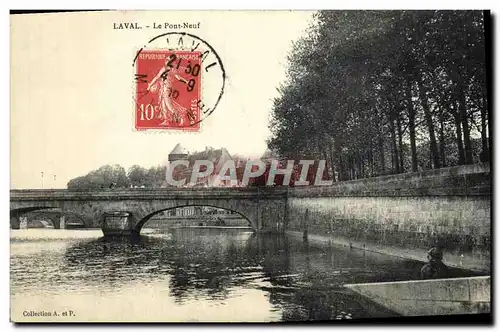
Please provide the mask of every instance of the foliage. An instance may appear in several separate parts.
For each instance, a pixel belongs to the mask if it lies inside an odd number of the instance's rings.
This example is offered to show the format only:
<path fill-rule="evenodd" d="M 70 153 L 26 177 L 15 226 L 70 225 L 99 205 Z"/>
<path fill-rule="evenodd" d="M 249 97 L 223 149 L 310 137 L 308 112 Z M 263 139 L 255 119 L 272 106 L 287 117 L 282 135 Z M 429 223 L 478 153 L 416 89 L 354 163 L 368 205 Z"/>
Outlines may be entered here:
<path fill-rule="evenodd" d="M 464 164 L 489 160 L 490 142 L 486 88 L 484 20 L 483 13 L 479 11 L 321 11 L 315 15 L 315 22 L 310 28 L 306 36 L 294 43 L 288 57 L 289 66 L 286 80 L 278 89 L 279 95 L 274 101 L 270 126 L 272 134 L 268 144 L 287 159 L 326 159 L 335 180 L 341 180 Z"/>
<path fill-rule="evenodd" d="M 148 169 L 135 165 L 129 168 L 128 172 L 125 171 L 125 168 L 119 165 L 107 165 L 101 167 L 98 169 L 90 172 L 86 175 L 75 178 L 69 181 L 67 185 L 68 189 L 92 189 L 115 188 L 144 187 L 160 187 L 163 185 L 165 178 L 165 166 L 154 166 Z"/>

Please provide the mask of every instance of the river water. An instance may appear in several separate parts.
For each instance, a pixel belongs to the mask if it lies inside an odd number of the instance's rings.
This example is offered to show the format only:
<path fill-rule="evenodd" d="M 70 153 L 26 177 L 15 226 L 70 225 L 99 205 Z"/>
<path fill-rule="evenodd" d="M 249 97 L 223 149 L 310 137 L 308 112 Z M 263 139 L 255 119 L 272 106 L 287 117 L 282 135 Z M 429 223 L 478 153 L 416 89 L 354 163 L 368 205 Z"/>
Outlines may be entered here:
<path fill-rule="evenodd" d="M 11 316 L 14 321 L 44 320 L 51 321 L 179 321 L 183 322 L 212 321 L 224 322 L 231 321 L 255 322 L 351 319 L 392 316 L 391 312 L 361 298 L 342 287 L 342 284 L 416 279 L 423 263 L 341 247 L 314 246 L 297 239 L 280 236 L 254 235 L 251 231 L 224 229 L 181 229 L 161 230 L 143 229 L 141 238 L 120 240 L 103 238 L 101 230 L 26 229 L 11 231 Z M 45 316 L 32 316 L 43 311 Z"/>

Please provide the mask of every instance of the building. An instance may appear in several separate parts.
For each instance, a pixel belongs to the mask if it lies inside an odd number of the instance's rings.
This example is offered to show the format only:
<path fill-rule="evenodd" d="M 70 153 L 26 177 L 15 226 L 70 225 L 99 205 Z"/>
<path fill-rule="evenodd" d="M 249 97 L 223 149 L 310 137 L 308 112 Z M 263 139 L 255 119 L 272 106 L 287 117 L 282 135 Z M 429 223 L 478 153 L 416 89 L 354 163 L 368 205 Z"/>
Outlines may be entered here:
<path fill-rule="evenodd" d="M 224 165 L 228 160 L 233 160 L 227 149 L 223 148 L 218 149 L 214 149 L 210 147 L 206 147 L 204 151 L 196 152 L 191 154 L 178 143 L 168 156 L 169 163 L 168 168 L 172 162 L 179 160 L 189 160 L 189 167 L 185 167 L 181 165 L 176 167 L 172 172 L 172 178 L 175 180 L 179 180 L 186 179 L 186 187 L 192 186 L 203 187 L 214 187 L 237 186 L 239 181 L 221 180 L 218 176 Z M 214 171 L 210 174 L 202 178 L 198 178 L 196 183 L 191 183 L 190 179 L 192 175 L 193 166 L 196 160 L 208 160 L 212 162 L 214 166 Z"/>
<path fill-rule="evenodd" d="M 279 154 L 276 149 L 273 149 L 267 148 L 263 155 L 262 155 L 260 159 L 266 163 L 271 163 L 272 160 L 279 160 Z"/>
<path fill-rule="evenodd" d="M 168 157 L 169 164 L 170 163 L 177 160 L 186 160 L 189 154 L 186 149 L 184 149 L 179 142 L 169 154 Z"/>
<path fill-rule="evenodd" d="M 164 211 L 153 217 L 155 219 L 161 219 L 167 217 L 188 217 L 192 216 L 215 215 L 224 215 L 235 214 L 235 212 L 229 210 L 207 206 L 184 206 L 186 207 L 177 208 L 165 211 Z"/>

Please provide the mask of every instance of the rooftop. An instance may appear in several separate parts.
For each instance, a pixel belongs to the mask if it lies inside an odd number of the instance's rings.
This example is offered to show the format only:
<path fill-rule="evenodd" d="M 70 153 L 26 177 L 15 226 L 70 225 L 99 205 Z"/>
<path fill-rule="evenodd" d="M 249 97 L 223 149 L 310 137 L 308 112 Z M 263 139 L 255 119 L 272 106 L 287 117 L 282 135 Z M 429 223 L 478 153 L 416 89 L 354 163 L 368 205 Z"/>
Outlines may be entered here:
<path fill-rule="evenodd" d="M 188 154 L 187 150 L 183 148 L 180 144 L 179 142 L 169 154 L 170 155 L 186 155 Z"/>

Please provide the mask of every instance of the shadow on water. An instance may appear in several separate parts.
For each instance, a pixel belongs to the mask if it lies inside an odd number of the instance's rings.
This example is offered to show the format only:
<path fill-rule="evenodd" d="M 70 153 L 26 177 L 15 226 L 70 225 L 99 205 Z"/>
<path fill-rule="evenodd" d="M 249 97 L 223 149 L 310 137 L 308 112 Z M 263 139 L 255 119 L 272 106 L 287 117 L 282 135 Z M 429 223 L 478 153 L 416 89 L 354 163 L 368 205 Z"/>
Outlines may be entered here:
<path fill-rule="evenodd" d="M 317 247 L 282 236 L 268 235 L 256 235 L 250 232 L 224 230 L 176 229 L 166 233 L 153 233 L 134 238 L 100 238 L 95 240 L 76 243 L 66 249 L 60 273 L 72 276 L 74 282 L 108 290 L 118 289 L 135 282 L 145 283 L 164 279 L 170 295 L 177 302 L 202 298 L 210 300 L 229 298 L 236 289 L 257 289 L 267 294 L 270 304 L 282 311 L 282 319 L 287 321 L 343 319 L 364 317 L 395 316 L 391 312 L 363 300 L 343 288 L 342 284 L 418 279 L 422 262 L 404 260 L 368 252 L 337 247 Z M 462 271 L 455 276 L 472 275 Z"/>
<path fill-rule="evenodd" d="M 95 283 L 113 288 L 137 279 L 144 280 L 169 276 L 171 295 L 180 301 L 201 290 L 213 297 L 225 297 L 228 288 L 242 286 L 253 281 L 272 277 L 275 271 L 284 271 L 288 268 L 279 266 L 289 261 L 273 254 L 274 251 L 283 254 L 287 251 L 278 249 L 272 250 L 266 249 L 267 245 L 277 246 L 282 241 L 264 241 L 252 232 L 207 230 L 195 230 L 183 229 L 164 234 L 153 234 L 130 238 L 116 238 L 102 237 L 95 240 L 78 243 L 67 248 L 64 256 L 65 260 L 64 270 L 82 269 L 88 272 L 78 276 L 84 283 Z M 274 268 L 266 273 L 263 267 L 269 265 Z"/>

